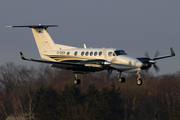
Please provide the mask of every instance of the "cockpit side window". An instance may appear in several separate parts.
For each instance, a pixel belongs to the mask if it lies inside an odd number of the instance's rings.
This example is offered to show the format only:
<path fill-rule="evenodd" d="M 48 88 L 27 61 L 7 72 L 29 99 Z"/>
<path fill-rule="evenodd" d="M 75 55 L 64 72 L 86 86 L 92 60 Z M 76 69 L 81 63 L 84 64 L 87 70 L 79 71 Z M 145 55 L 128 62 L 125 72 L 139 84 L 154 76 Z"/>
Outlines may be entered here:
<path fill-rule="evenodd" d="M 117 55 L 113 52 L 108 52 L 108 56 L 115 56 Z"/>
<path fill-rule="evenodd" d="M 118 51 L 114 51 L 117 56 L 120 55 L 128 55 L 122 50 L 116 50 Z"/>
<path fill-rule="evenodd" d="M 114 52 L 113 55 L 114 56 L 116 56 Z"/>

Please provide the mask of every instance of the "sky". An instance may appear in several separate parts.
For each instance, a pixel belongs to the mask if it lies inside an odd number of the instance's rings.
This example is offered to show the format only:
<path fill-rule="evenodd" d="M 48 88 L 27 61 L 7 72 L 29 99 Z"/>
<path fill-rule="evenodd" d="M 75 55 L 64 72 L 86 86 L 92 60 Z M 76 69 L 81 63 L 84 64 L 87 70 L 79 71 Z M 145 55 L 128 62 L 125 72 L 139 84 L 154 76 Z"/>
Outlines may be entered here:
<path fill-rule="evenodd" d="M 144 57 L 144 54 L 147 50 L 151 57 L 154 57 L 155 52 L 159 49 L 161 56 L 170 54 L 170 47 L 172 47 L 177 55 L 174 57 L 156 61 L 160 69 L 159 73 L 155 73 L 155 69 L 151 68 L 149 69 L 157 75 L 168 74 L 172 74 L 180 71 L 179 57 L 180 45 L 180 0 L 50 0 L 1 0 L 0 5 L 0 65 L 3 65 L 9 62 L 13 62 L 18 65 L 21 64 L 21 65 L 36 66 L 40 64 L 21 60 L 19 52 L 23 52 L 26 58 L 41 59 L 31 31 L 29 28 L 7 28 L 4 26 L 19 25 L 36 25 L 40 24 L 59 25 L 59 27 L 53 28 L 47 28 L 50 34 L 55 43 L 73 46 L 82 48 L 85 43 L 87 47 L 100 48 L 119 48 L 125 50 L 126 53 L 134 57 Z"/>

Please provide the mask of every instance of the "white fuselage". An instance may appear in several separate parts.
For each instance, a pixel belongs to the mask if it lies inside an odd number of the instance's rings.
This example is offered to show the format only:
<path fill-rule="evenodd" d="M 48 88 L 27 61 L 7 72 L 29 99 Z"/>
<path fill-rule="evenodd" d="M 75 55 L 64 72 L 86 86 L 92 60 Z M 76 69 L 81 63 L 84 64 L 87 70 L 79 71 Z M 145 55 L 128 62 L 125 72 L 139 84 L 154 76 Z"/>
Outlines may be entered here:
<path fill-rule="evenodd" d="M 47 29 L 49 27 L 53 27 L 53 25 L 48 26 L 44 26 L 40 25 L 38 26 L 34 25 L 36 26 L 8 26 L 11 27 L 30 27 L 34 36 L 41 58 L 51 61 L 52 61 L 53 64 L 51 64 L 52 67 L 56 67 L 64 69 L 69 69 L 75 71 L 76 71 L 80 70 L 85 71 L 89 69 L 89 71 L 104 70 L 114 69 L 119 71 L 132 72 L 137 71 L 137 69 L 140 69 L 143 65 L 143 63 L 137 59 L 126 54 L 123 50 L 119 49 L 112 48 L 108 49 L 104 48 L 87 48 L 85 44 L 84 43 L 84 48 L 78 48 L 76 47 L 59 44 L 55 44 L 48 32 Z M 48 63 L 52 63 L 50 62 L 45 62 Z M 82 65 L 84 66 L 80 66 L 80 64 Z M 103 62 L 103 64 L 100 63 Z"/>
<path fill-rule="evenodd" d="M 53 51 L 41 52 L 40 54 L 47 57 L 46 58 L 46 59 L 49 58 L 48 60 L 62 62 L 70 62 L 68 61 L 75 62 L 80 61 L 93 60 L 100 59 L 105 60 L 111 63 L 111 67 L 120 71 L 134 72 L 138 70 L 136 69 L 142 67 L 143 63 L 137 59 L 126 54 L 123 50 L 119 49 L 112 49 L 114 48 L 109 49 L 103 48 L 104 49 L 98 48 L 74 48 L 72 49 L 54 50 Z"/>

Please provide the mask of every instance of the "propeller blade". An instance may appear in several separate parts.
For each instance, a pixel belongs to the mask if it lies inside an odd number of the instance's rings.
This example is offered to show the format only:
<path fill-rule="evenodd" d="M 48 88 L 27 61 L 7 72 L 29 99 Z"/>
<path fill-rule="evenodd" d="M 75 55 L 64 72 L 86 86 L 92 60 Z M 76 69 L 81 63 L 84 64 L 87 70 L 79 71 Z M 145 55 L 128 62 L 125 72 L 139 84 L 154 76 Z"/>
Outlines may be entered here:
<path fill-rule="evenodd" d="M 144 70 L 146 71 L 144 72 L 148 73 L 149 72 L 149 68 Z"/>
<path fill-rule="evenodd" d="M 110 78 L 113 70 L 108 69 L 107 72 L 107 77 Z"/>
<path fill-rule="evenodd" d="M 154 56 L 154 58 L 155 58 L 160 55 L 160 52 L 157 50 Z"/>
<path fill-rule="evenodd" d="M 148 53 L 147 51 L 143 54 L 148 58 L 150 58 Z"/>
<path fill-rule="evenodd" d="M 157 73 L 158 71 L 159 73 L 159 67 L 158 66 L 154 64 L 155 65 L 153 65 Z"/>
<path fill-rule="evenodd" d="M 156 64 L 156 60 L 155 62 L 157 56 L 161 55 L 159 54 L 161 53 L 157 50 L 154 56 L 154 58 L 150 58 L 150 57 L 147 51 L 144 53 L 144 54 L 146 58 L 143 58 L 149 60 L 145 62 L 147 63 L 146 64 L 150 65 L 149 66 L 153 65 L 154 68 L 156 72 L 159 72 L 159 68 Z M 150 67 L 145 70 L 147 71 L 145 72 L 149 72 L 148 71 Z M 171 50 L 172 52 L 173 54 L 173 50 Z"/>
<path fill-rule="evenodd" d="M 108 69 L 108 74 L 112 74 L 112 72 L 113 70 Z"/>

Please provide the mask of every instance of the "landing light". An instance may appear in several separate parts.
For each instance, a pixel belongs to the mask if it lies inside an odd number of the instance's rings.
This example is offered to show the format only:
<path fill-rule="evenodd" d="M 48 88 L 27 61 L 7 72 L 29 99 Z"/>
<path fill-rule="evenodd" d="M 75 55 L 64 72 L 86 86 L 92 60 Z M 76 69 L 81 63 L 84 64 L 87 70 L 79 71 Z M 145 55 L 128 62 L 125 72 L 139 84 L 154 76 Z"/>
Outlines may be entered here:
<path fill-rule="evenodd" d="M 111 65 L 111 62 L 106 61 L 105 60 L 104 65 Z"/>

